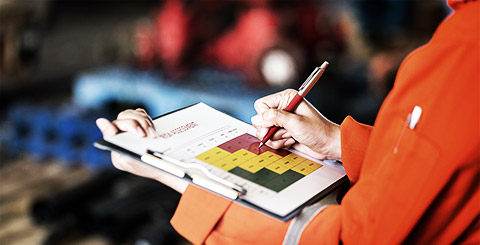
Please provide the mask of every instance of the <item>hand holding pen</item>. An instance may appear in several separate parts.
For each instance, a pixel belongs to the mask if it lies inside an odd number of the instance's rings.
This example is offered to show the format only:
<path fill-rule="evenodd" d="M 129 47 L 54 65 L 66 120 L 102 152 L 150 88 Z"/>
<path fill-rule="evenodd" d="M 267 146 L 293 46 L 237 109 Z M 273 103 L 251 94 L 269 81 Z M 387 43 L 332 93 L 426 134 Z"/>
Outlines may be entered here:
<path fill-rule="evenodd" d="M 290 104 L 294 97 L 304 95 L 318 79 L 326 65 L 326 63 L 321 70 L 317 68 L 305 85 L 309 84 L 311 86 L 301 87 L 302 94 L 298 95 L 298 91 L 290 89 L 266 96 L 257 100 L 254 105 L 258 115 L 251 117 L 252 125 L 257 129 L 256 136 L 260 139 L 264 139 L 267 132 L 270 128 L 276 126 L 279 128 L 269 139 L 267 143 L 270 147 L 277 149 L 282 148 L 293 148 L 299 151 L 317 159 L 325 159 L 340 160 L 341 156 L 340 139 L 340 127 L 326 118 L 313 106 L 308 101 L 304 99 L 299 100 L 297 105 L 289 112 L 285 111 L 286 105 Z"/>
<path fill-rule="evenodd" d="M 294 111 L 297 106 L 313 87 L 322 75 L 329 63 L 326 60 L 320 67 L 316 67 L 315 69 L 302 85 L 295 96 L 283 110 L 290 112 Z M 259 143 L 259 148 L 265 144 L 279 128 L 276 126 L 272 127 L 271 127 L 267 133 L 263 138 L 260 144 Z"/>

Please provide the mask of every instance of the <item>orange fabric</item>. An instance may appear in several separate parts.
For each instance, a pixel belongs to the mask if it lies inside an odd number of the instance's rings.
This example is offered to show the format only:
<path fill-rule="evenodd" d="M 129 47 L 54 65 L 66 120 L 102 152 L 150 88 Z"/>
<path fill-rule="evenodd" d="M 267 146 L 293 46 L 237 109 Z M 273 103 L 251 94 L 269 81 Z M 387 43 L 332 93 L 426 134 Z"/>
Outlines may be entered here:
<path fill-rule="evenodd" d="M 287 230 L 290 222 L 281 222 L 237 203 L 233 203 L 222 219 L 218 224 L 216 228 L 208 238 L 205 244 L 281 244 L 283 240 L 283 237 Z"/>
<path fill-rule="evenodd" d="M 300 243 L 308 244 L 325 241 L 325 237 L 337 236 L 343 243 L 384 244 L 412 243 L 423 244 L 449 244 L 464 240 L 480 242 L 479 232 L 480 206 L 479 188 L 480 156 L 480 134 L 479 130 L 480 120 L 480 32 L 480 2 L 467 2 L 464 6 L 456 5 L 456 12 L 441 24 L 429 43 L 415 51 L 405 59 L 399 70 L 395 85 L 380 111 L 370 136 L 358 181 L 346 194 L 341 205 L 330 211 L 320 213 L 304 232 Z M 416 104 L 424 110 L 415 130 L 405 129 L 407 117 Z M 326 227 L 321 224 L 334 216 L 334 210 L 340 214 L 338 224 L 342 227 Z M 356 133 L 342 130 L 342 139 L 356 137 Z M 351 152 L 342 151 L 342 160 Z M 329 238 L 332 244 L 339 242 Z M 397 146 L 398 153 L 393 152 Z"/>
<path fill-rule="evenodd" d="M 341 129 L 341 152 L 345 152 L 348 154 L 342 154 L 342 160 L 344 167 L 346 171 L 351 184 L 354 184 L 358 180 L 360 173 L 364 156 L 366 151 L 370 134 L 372 127 L 367 125 L 361 124 L 356 122 L 352 117 L 349 116 L 345 118 L 340 127 Z"/>
<path fill-rule="evenodd" d="M 302 234 L 300 244 L 397 244 L 401 243 L 428 244 L 450 244 L 456 242 L 480 243 L 480 128 L 480 18 L 480 2 L 476 1 L 455 5 L 456 12 L 439 26 L 431 41 L 408 56 L 400 67 L 394 87 L 381 109 L 373 129 L 361 125 L 348 118 L 342 124 L 342 158 L 349 176 L 355 183 L 342 200 L 341 205 L 331 206 L 319 213 L 306 228 Z M 237 204 L 223 206 L 223 202 L 203 204 L 204 197 L 197 196 L 198 188 L 192 188 L 184 196 L 175 216 L 181 215 L 185 206 L 195 206 L 205 212 L 214 212 L 214 220 L 218 220 L 215 230 L 210 233 L 211 218 L 178 218 L 175 228 L 189 239 L 190 234 L 181 231 L 193 221 L 206 237 L 204 243 L 221 244 L 280 244 L 289 223 L 282 223 L 250 210 Z M 415 129 L 406 129 L 406 118 L 416 105 L 422 108 L 423 112 Z M 187 199 L 188 194 L 196 197 Z M 225 211 L 223 217 L 217 216 Z"/>
<path fill-rule="evenodd" d="M 176 211 L 171 221 L 172 226 L 183 236 L 194 244 L 202 244 L 206 238 L 214 228 L 232 202 L 232 201 L 217 195 L 213 194 L 208 191 L 192 185 L 189 185 L 182 196 Z"/>
<path fill-rule="evenodd" d="M 193 185 L 189 185 L 182 196 L 176 211 L 171 221 L 174 228 L 183 236 L 194 244 L 260 244 L 281 243 L 288 227 L 289 222 L 281 222 L 237 203 L 232 202 Z M 281 234 L 273 236 L 271 234 Z"/>

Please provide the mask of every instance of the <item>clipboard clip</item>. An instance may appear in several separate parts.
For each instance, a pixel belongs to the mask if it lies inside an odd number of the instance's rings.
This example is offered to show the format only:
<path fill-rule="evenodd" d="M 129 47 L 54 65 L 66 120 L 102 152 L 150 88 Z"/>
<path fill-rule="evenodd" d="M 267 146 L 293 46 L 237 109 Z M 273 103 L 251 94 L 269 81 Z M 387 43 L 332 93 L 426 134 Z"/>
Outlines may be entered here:
<path fill-rule="evenodd" d="M 236 184 L 219 177 L 213 174 L 205 167 L 199 164 L 193 163 L 185 163 L 162 153 L 157 151 L 147 150 L 147 153 L 141 156 L 141 160 L 148 164 L 181 178 L 187 176 L 191 179 L 193 183 L 206 189 L 222 195 L 230 199 L 234 200 L 245 194 L 246 190 L 242 187 Z M 203 175 L 191 173 L 192 168 L 200 171 Z"/>

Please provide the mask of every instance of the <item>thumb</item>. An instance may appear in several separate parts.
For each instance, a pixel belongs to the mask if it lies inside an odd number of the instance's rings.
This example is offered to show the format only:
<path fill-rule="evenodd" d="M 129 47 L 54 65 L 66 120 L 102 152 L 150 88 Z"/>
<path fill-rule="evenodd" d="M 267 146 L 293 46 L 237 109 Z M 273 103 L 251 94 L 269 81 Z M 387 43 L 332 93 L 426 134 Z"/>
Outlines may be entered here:
<path fill-rule="evenodd" d="M 108 120 L 104 118 L 99 118 L 96 120 L 96 124 L 98 128 L 99 128 L 103 135 L 103 137 L 113 136 L 114 135 L 118 133 L 118 129 Z"/>

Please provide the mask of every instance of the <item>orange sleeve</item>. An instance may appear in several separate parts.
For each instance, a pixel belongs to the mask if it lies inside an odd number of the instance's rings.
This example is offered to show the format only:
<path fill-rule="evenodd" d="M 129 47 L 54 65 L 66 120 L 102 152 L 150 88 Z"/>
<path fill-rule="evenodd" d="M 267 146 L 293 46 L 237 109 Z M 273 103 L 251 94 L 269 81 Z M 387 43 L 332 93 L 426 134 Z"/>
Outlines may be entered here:
<path fill-rule="evenodd" d="M 345 169 L 348 177 L 351 183 L 355 183 L 358 180 L 360 173 L 364 156 L 366 151 L 371 131 L 373 127 L 363 124 L 357 122 L 351 117 L 349 116 L 345 118 L 340 127 L 341 129 L 341 159 Z"/>
<path fill-rule="evenodd" d="M 178 233 L 194 244 L 262 244 L 281 243 L 288 227 L 289 222 L 282 222 L 237 203 L 190 184 L 182 196 L 176 211 L 171 221 L 172 225 Z M 276 233 L 276 237 L 271 235 Z"/>
<path fill-rule="evenodd" d="M 213 194 L 208 191 L 192 185 L 189 185 L 182 196 L 175 213 L 171 221 L 172 225 L 178 233 L 194 244 L 202 244 L 209 235 L 230 205 L 231 205 L 232 201 L 217 195 Z"/>

